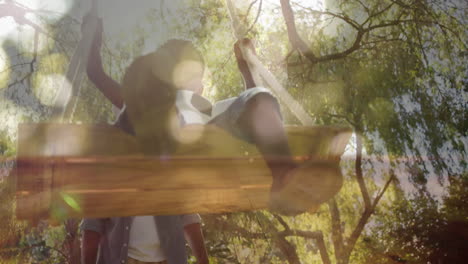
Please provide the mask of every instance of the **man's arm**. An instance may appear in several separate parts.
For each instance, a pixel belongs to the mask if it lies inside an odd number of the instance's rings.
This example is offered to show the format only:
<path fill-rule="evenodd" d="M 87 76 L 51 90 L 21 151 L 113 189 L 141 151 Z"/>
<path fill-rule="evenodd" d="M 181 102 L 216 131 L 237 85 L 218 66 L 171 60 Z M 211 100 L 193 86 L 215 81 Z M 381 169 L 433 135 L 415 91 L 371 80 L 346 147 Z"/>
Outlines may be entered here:
<path fill-rule="evenodd" d="M 81 260 L 82 264 L 96 264 L 98 248 L 101 237 L 101 234 L 97 232 L 89 230 L 83 230 L 81 249 Z"/>
<path fill-rule="evenodd" d="M 87 15 L 84 19 L 84 23 L 91 19 L 97 19 L 97 27 L 96 32 L 94 36 L 88 60 L 87 69 L 87 73 L 88 77 L 99 90 L 111 101 L 113 105 L 119 108 L 123 108 L 123 99 L 121 93 L 121 87 L 119 83 L 114 80 L 106 74 L 103 68 L 101 56 L 100 51 L 102 43 L 102 39 L 103 27 L 102 20 L 98 18 L 91 15 Z"/>
<path fill-rule="evenodd" d="M 202 232 L 200 223 L 191 223 L 193 224 L 189 224 L 184 227 L 184 231 L 185 237 L 189 245 L 192 250 L 192 252 L 196 258 L 198 264 L 208 264 L 209 262 L 207 253 L 204 241 L 203 233 Z"/>

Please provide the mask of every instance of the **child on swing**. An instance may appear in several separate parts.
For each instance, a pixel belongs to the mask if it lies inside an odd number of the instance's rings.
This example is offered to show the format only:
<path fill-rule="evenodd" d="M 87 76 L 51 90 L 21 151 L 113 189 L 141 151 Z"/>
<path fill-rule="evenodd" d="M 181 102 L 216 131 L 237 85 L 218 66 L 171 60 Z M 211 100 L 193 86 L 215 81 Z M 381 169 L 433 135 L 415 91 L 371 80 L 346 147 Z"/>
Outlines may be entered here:
<path fill-rule="evenodd" d="M 334 168 L 324 168 L 317 164 L 312 164 L 305 167 L 298 167 L 291 156 L 277 99 L 270 91 L 255 84 L 247 63 L 240 49 L 241 44 L 255 52 L 252 42 L 248 39 L 236 42 L 234 48 L 238 66 L 244 80 L 245 90 L 238 97 L 230 99 L 230 104 L 225 111 L 215 116 L 211 116 L 211 102 L 202 96 L 203 88 L 202 80 L 205 67 L 203 57 L 190 41 L 174 39 L 168 41 L 154 52 L 138 58 L 128 67 L 121 85 L 109 77 L 103 70 L 99 52 L 103 28 L 99 28 L 90 56 L 88 71 L 89 78 L 112 103 L 119 108 L 126 107 L 118 121 L 127 123 L 131 120 L 132 129 L 149 154 L 168 154 L 171 148 L 172 137 L 168 127 L 171 112 L 175 108 L 182 125 L 191 124 L 213 124 L 236 136 L 256 145 L 264 157 L 272 173 L 273 181 L 271 192 L 270 209 L 284 214 L 293 215 L 301 213 L 310 208 L 312 204 L 323 202 L 331 197 L 330 190 L 338 191 L 341 185 L 341 173 Z M 308 186 L 309 178 L 320 177 L 317 173 L 330 175 L 319 180 L 321 186 Z M 321 188 L 327 197 L 321 197 Z"/>
<path fill-rule="evenodd" d="M 329 199 L 340 189 L 342 180 L 339 168 L 331 166 L 325 166 L 320 163 L 298 166 L 291 156 L 283 124 L 278 101 L 270 91 L 255 84 L 250 70 L 241 50 L 241 45 L 255 52 L 252 42 L 247 39 L 236 42 L 234 49 L 238 66 L 244 80 L 245 90 L 238 96 L 230 100 L 224 111 L 213 116 L 211 103 L 202 96 L 203 88 L 202 80 L 205 67 L 203 57 L 190 41 L 173 39 L 168 41 L 154 52 L 138 58 L 128 67 L 121 85 L 107 75 L 103 69 L 99 50 L 102 42 L 102 21 L 94 38 L 87 69 L 88 77 L 105 96 L 117 107 L 123 110 L 116 123 L 129 133 L 136 135 L 143 151 L 148 154 L 169 155 L 176 142 L 172 136 L 168 125 L 172 113 L 176 113 L 181 125 L 196 124 L 211 124 L 220 127 L 233 135 L 256 145 L 264 157 L 273 177 L 269 206 L 271 210 L 287 215 L 297 215 Z"/>

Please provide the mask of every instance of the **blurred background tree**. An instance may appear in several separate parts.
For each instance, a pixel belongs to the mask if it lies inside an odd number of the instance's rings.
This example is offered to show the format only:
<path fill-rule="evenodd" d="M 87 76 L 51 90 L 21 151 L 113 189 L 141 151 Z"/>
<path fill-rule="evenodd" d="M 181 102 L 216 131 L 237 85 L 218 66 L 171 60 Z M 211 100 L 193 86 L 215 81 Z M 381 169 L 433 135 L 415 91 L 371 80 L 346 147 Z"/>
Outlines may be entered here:
<path fill-rule="evenodd" d="M 327 0 L 323 1 L 279 0 L 234 1 L 243 22 L 249 30 L 247 36 L 255 40 L 259 58 L 315 120 L 318 125 L 344 125 L 352 127 L 355 132 L 341 163 L 346 182 L 338 195 L 315 214 L 306 214 L 295 217 L 283 217 L 264 211 L 204 216 L 204 228 L 212 263 L 460 263 L 467 258 L 467 157 L 468 144 L 467 107 L 467 5 L 466 1 L 378 0 Z M 14 183 L 12 170 L 16 151 L 16 127 L 19 122 L 41 122 L 49 120 L 53 100 L 60 86 L 61 80 L 80 35 L 80 25 L 87 1 L 18 1 L 0 1 L 1 42 L 0 57 L 0 205 L 0 259 L 6 263 L 77 263 L 73 256 L 66 230 L 63 225 L 52 227 L 44 222 L 38 229 L 31 228 L 14 218 Z M 215 101 L 236 95 L 243 89 L 232 48 L 235 41 L 224 1 L 210 0 L 141 1 L 136 2 L 101 0 L 101 14 L 104 20 L 105 40 L 102 52 L 106 70 L 117 80 L 121 80 L 125 69 L 134 58 L 153 50 L 170 38 L 189 38 L 201 49 L 207 63 L 204 94 Z M 78 123 L 94 123 L 111 122 L 115 117 L 115 109 L 89 82 L 84 82 L 72 121 Z M 284 111 L 285 123 L 299 124 L 292 114 Z"/>

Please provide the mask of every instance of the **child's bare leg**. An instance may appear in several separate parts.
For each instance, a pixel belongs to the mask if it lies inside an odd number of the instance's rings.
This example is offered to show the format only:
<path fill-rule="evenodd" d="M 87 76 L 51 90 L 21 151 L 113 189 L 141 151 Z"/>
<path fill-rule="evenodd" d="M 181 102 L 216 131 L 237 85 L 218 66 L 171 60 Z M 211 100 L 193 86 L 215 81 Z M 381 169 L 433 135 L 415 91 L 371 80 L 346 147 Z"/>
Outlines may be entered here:
<path fill-rule="evenodd" d="M 249 135 L 253 140 L 265 158 L 266 162 L 270 169 L 273 177 L 273 182 L 272 191 L 279 190 L 286 180 L 287 172 L 296 167 L 292 158 L 282 120 L 275 100 L 270 94 L 258 94 L 246 103 L 246 108 L 239 120 L 239 124 Z"/>

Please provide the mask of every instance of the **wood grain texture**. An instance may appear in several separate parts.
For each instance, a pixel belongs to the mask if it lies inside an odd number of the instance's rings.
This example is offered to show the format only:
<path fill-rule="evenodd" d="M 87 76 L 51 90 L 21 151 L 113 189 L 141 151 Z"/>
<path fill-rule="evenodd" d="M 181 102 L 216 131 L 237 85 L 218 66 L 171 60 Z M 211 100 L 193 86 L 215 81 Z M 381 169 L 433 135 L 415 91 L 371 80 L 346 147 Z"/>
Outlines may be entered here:
<path fill-rule="evenodd" d="M 267 208 L 271 183 L 270 172 L 255 146 L 233 137 L 217 127 L 205 126 L 191 126 L 179 131 L 176 137 L 180 142 L 173 155 L 159 156 L 144 156 L 139 152 L 136 139 L 111 126 L 101 125 L 37 124 L 22 124 L 19 129 L 17 175 L 17 216 L 21 219 L 29 219 L 49 217 L 59 219 L 70 217 L 103 217 L 137 215 L 203 213 L 215 213 L 252 210 Z M 287 127 L 289 142 L 293 154 L 298 162 L 323 162 L 336 164 L 342 154 L 351 134 L 350 129 L 331 127 Z"/>

